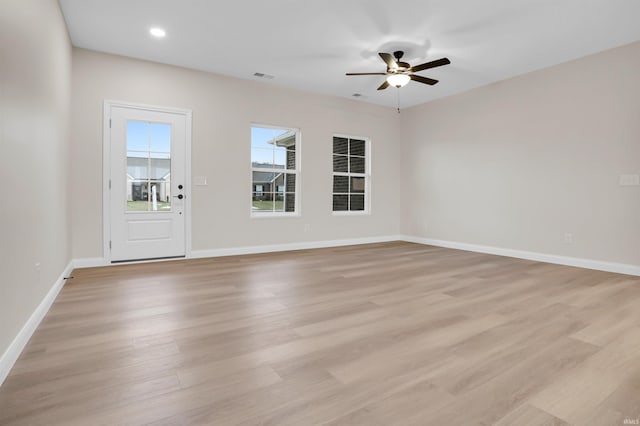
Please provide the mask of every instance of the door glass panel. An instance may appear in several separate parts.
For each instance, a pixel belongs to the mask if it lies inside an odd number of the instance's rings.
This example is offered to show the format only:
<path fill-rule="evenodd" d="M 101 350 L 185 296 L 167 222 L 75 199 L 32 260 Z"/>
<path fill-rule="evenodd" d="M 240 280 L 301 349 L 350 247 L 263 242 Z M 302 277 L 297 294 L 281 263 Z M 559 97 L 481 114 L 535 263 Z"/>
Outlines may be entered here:
<path fill-rule="evenodd" d="M 150 211 L 167 211 L 171 209 L 169 187 L 170 189 L 170 182 L 166 181 L 150 181 L 149 199 Z"/>
<path fill-rule="evenodd" d="M 144 122 L 136 121 L 127 121 L 127 151 L 139 151 L 144 152 L 148 151 L 148 123 Z"/>
<path fill-rule="evenodd" d="M 145 122 L 129 120 L 127 124 L 127 174 L 126 178 L 127 212 L 165 212 L 171 210 L 171 125 L 167 124 Z"/>
<path fill-rule="evenodd" d="M 168 180 L 170 173 L 170 159 L 154 158 L 150 158 L 150 173 L 151 179 L 156 180 Z"/>
<path fill-rule="evenodd" d="M 149 179 L 149 170 L 148 172 L 149 163 L 148 158 L 146 153 L 134 152 L 127 152 L 127 178 L 130 179 L 141 180 L 145 180 Z"/>
<path fill-rule="evenodd" d="M 171 143 L 170 145 L 171 137 L 171 124 L 150 123 L 149 126 L 150 127 L 149 131 L 150 151 L 156 152 L 169 153 L 171 152 Z"/>
<path fill-rule="evenodd" d="M 127 211 L 148 211 L 148 201 L 149 197 L 148 186 L 148 181 L 141 181 L 129 180 L 127 183 Z"/>

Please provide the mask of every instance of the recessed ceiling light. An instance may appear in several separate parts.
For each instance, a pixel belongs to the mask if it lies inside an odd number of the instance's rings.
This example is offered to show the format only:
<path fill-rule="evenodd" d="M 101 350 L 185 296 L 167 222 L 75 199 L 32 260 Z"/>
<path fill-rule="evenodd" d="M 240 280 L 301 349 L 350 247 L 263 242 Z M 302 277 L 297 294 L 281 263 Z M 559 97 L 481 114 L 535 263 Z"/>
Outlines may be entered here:
<path fill-rule="evenodd" d="M 155 37 L 161 38 L 166 36 L 166 31 L 160 28 L 151 28 L 149 33 Z"/>

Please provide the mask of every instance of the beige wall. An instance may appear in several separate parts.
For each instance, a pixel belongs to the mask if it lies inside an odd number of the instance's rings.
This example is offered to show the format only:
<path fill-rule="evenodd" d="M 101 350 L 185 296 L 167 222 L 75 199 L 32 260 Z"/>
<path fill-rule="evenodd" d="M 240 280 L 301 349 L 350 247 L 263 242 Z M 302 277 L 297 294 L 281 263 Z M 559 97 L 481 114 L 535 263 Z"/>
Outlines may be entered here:
<path fill-rule="evenodd" d="M 640 174 L 640 43 L 636 43 L 405 110 L 402 115 L 403 156 L 406 167 L 403 205 L 405 233 L 420 237 L 630 264 L 640 266 L 640 187 L 622 187 L 618 185 L 619 174 Z M 573 234 L 573 244 L 564 243 L 566 232 Z"/>
<path fill-rule="evenodd" d="M 5 192 L 0 210 L 0 272 L 0 355 L 5 351 L 71 258 L 102 257 L 102 104 L 107 99 L 193 109 L 193 175 L 207 175 L 210 186 L 193 188 L 193 249 L 200 250 L 392 235 L 402 232 L 414 236 L 640 265 L 640 187 L 619 187 L 618 175 L 640 172 L 640 42 L 406 110 L 399 117 L 393 109 L 296 91 L 269 85 L 71 48 L 56 0 L 6 0 L 0 3 L 0 177 Z M 298 218 L 249 219 L 249 127 L 252 122 L 302 128 L 302 216 Z M 366 136 L 372 139 L 373 192 L 371 216 L 339 217 L 331 216 L 331 137 L 334 132 Z M 566 232 L 573 234 L 573 244 L 563 242 Z"/>
<path fill-rule="evenodd" d="M 68 118 L 71 70 L 71 48 L 63 18 L 55 0 L 3 0 L 0 4 L 0 180 L 3 190 L 0 213 L 0 356 L 3 354 L 70 261 L 70 238 L 67 190 L 68 186 Z M 36 262 L 41 264 L 39 273 L 35 267 Z"/>
<path fill-rule="evenodd" d="M 392 235 L 400 232 L 400 194 L 397 187 L 400 179 L 399 118 L 394 109 L 286 89 L 263 83 L 226 77 L 79 49 L 73 49 L 72 141 L 73 145 L 72 170 L 73 258 L 102 257 L 102 129 L 103 103 L 104 99 L 193 109 L 192 176 L 207 176 L 209 185 L 205 187 L 193 187 L 193 250 L 203 250 Z M 301 128 L 301 149 L 302 216 L 298 218 L 269 218 L 253 219 L 249 218 L 250 190 L 250 126 L 252 122 Z M 331 215 L 332 167 L 332 136 L 334 132 L 371 137 L 373 170 L 372 211 L 371 216 L 335 217 Z"/>

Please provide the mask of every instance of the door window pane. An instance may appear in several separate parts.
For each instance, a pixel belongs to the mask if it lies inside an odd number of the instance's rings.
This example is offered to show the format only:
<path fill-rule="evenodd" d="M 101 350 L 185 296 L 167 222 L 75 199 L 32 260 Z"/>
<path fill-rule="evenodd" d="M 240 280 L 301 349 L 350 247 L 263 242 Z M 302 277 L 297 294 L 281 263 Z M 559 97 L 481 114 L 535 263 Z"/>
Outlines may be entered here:
<path fill-rule="evenodd" d="M 127 211 L 148 211 L 148 202 L 149 198 L 148 185 L 148 181 L 137 181 L 129 180 L 127 188 Z"/>
<path fill-rule="evenodd" d="M 126 185 L 127 200 L 126 212 L 162 212 L 171 210 L 171 125 L 167 124 L 136 121 L 130 120 L 127 124 L 127 168 Z"/>
<path fill-rule="evenodd" d="M 149 123 L 131 120 L 127 122 L 127 151 L 138 151 L 147 152 L 149 149 L 148 124 Z"/>
<path fill-rule="evenodd" d="M 136 152 L 128 152 L 127 161 L 127 178 L 138 180 L 144 180 L 149 179 L 149 163 L 148 159 L 146 155 Z M 144 157 L 139 156 L 141 155 L 145 155 Z"/>
<path fill-rule="evenodd" d="M 154 158 L 150 158 L 150 178 L 156 180 L 168 180 L 170 173 L 170 159 Z"/>
<path fill-rule="evenodd" d="M 154 152 L 165 153 L 171 153 L 171 124 L 149 123 L 150 143 L 149 150 Z"/>

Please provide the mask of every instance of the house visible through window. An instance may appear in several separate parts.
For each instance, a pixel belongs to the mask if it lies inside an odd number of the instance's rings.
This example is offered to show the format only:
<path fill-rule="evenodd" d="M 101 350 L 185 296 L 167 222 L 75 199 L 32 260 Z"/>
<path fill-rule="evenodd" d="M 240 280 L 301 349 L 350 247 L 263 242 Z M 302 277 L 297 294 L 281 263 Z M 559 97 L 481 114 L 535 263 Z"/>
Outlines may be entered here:
<path fill-rule="evenodd" d="M 343 136 L 333 136 L 333 212 L 368 212 L 369 187 L 368 140 L 364 138 L 354 138 Z"/>
<path fill-rule="evenodd" d="M 171 211 L 171 124 L 157 123 L 129 120 L 127 124 L 127 157 L 126 162 L 127 166 L 126 177 L 127 187 L 126 191 L 127 197 L 126 206 L 127 212 Z"/>
<path fill-rule="evenodd" d="M 252 190 L 251 213 L 255 216 L 271 213 L 284 215 L 297 213 L 299 159 L 297 154 L 299 143 L 299 131 L 295 129 L 252 126 L 251 131 L 251 150 Z"/>

